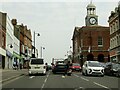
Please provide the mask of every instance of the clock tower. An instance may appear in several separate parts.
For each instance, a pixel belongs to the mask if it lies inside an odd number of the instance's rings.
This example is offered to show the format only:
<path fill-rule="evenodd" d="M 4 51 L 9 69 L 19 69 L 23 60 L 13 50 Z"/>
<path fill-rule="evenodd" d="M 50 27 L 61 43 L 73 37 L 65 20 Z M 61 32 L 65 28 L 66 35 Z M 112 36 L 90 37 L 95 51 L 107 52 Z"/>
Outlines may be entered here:
<path fill-rule="evenodd" d="M 86 26 L 94 26 L 98 25 L 98 16 L 96 14 L 96 7 L 94 4 L 93 5 L 91 0 L 90 4 L 87 5 L 87 14 L 85 18 Z"/>

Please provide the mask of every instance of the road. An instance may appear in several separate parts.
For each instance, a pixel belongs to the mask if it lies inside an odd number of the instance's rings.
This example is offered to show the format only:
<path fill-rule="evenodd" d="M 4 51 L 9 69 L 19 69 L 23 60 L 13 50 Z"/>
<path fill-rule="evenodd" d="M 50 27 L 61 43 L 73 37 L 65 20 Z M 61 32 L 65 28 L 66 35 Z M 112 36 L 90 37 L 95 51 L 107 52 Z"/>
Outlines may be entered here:
<path fill-rule="evenodd" d="M 49 72 L 48 70 L 47 75 L 43 76 L 45 75 L 36 75 L 30 76 L 26 75 L 22 76 L 19 77 L 14 79 L 7 82 L 2 85 L 3 90 L 14 90 L 19 89 L 19 90 L 23 89 L 32 90 L 30 89 L 35 90 L 35 89 L 42 90 L 51 89 L 51 90 L 55 89 L 54 90 L 60 89 L 61 90 L 97 90 L 95 89 L 100 90 L 119 90 L 117 89 L 119 85 L 119 80 L 118 80 L 119 78 L 111 76 L 97 77 L 99 76 L 84 76 L 79 72 L 73 72 L 72 76 L 65 76 L 64 78 L 63 74 L 53 74 L 50 70 Z"/>

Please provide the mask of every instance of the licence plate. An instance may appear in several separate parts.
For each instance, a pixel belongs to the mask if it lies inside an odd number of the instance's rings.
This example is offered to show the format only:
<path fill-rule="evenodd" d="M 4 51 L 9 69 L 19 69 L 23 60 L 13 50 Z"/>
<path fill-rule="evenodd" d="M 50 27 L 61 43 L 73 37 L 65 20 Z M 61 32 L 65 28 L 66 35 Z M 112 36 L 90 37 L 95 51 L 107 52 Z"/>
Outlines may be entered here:
<path fill-rule="evenodd" d="M 39 69 L 41 67 L 35 67 L 35 69 Z"/>

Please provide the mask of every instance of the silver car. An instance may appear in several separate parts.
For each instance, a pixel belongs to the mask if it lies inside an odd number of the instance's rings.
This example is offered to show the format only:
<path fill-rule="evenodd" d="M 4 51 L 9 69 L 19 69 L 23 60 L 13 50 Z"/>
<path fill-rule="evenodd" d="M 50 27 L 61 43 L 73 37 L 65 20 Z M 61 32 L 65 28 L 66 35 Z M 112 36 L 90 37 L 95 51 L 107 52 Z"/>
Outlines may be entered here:
<path fill-rule="evenodd" d="M 102 66 L 101 65 L 98 61 L 85 61 L 82 67 L 82 74 L 85 75 L 97 75 L 104 76 L 104 67 Z"/>

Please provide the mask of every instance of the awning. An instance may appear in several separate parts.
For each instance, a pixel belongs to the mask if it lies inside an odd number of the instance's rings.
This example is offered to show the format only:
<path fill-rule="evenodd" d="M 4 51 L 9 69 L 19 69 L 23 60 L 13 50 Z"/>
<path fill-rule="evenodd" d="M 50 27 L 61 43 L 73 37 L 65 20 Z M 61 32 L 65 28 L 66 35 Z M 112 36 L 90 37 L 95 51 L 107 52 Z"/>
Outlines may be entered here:
<path fill-rule="evenodd" d="M 13 54 L 7 50 L 6 53 L 7 56 L 11 58 L 12 58 Z"/>
<path fill-rule="evenodd" d="M 21 59 L 21 56 L 18 54 L 14 52 L 13 53 L 13 57 L 18 57 L 16 58 Z"/>

